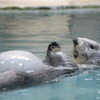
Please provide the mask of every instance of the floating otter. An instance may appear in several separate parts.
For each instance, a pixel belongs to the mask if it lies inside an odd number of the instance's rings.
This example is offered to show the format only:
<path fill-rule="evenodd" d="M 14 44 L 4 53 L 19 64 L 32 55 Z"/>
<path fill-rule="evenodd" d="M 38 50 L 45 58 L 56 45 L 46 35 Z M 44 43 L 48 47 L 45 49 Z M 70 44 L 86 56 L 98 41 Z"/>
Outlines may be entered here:
<path fill-rule="evenodd" d="M 78 65 L 81 67 L 86 68 L 100 68 L 100 44 L 92 40 L 86 38 L 82 38 L 78 37 L 80 38 L 73 39 L 73 54 L 75 59 L 78 64 L 82 64 L 80 65 L 82 66 Z"/>
<path fill-rule="evenodd" d="M 4 52 L 0 54 L 0 73 L 1 71 L 0 78 L 0 89 L 11 89 L 17 87 L 21 87 L 25 85 L 35 85 L 45 83 L 45 82 L 53 80 L 53 79 L 66 74 L 70 74 L 75 72 L 79 69 L 76 63 L 70 60 L 66 60 L 68 59 L 66 58 L 61 50 L 61 48 L 58 43 L 54 42 L 52 42 L 48 47 L 46 58 L 43 62 L 37 57 L 33 54 L 29 52 L 23 51 L 10 51 Z"/>

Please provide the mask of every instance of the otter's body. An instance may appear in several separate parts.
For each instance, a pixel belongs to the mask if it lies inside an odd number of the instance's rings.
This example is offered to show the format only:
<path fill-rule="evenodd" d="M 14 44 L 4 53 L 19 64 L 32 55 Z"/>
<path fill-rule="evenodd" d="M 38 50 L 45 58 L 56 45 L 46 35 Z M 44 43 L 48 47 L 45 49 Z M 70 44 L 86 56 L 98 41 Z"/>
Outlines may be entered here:
<path fill-rule="evenodd" d="M 31 85 L 35 85 L 44 83 L 49 82 L 58 77 L 64 75 L 74 73 L 79 69 L 76 63 L 70 60 L 70 61 L 64 58 L 64 56 L 60 49 L 58 44 L 56 42 L 52 42 L 49 46 L 47 52 L 46 58 L 44 62 L 43 62 L 37 57 L 33 54 L 29 52 L 23 51 L 12 51 L 4 52 L 0 54 L 0 87 L 1 90 L 5 88 L 8 89 L 10 89 L 18 87 L 23 87 L 23 86 L 31 84 Z M 49 58 L 49 60 L 46 59 Z"/>
<path fill-rule="evenodd" d="M 53 67 L 48 67 L 47 69 L 47 67 L 43 69 L 36 73 L 37 72 L 28 72 L 30 73 L 19 71 L 13 71 L 15 70 L 7 71 L 5 72 L 0 74 L 0 91 L 14 89 L 23 87 L 28 86 L 32 86 L 46 83 L 50 82 L 48 83 L 52 82 L 52 80 L 60 76 L 66 75 L 74 73 L 79 69 L 75 68 L 73 70 L 71 69 L 60 67 L 55 68 Z"/>

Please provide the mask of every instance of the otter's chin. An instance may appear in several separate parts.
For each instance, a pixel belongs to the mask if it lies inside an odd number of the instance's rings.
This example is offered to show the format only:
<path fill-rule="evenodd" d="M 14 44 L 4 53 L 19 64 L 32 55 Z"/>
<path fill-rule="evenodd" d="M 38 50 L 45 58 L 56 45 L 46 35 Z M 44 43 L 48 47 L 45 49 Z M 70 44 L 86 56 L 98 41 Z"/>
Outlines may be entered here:
<path fill-rule="evenodd" d="M 76 60 L 79 55 L 78 51 L 74 50 L 73 55 Z"/>
<path fill-rule="evenodd" d="M 76 60 L 79 55 L 79 53 L 74 47 L 73 54 L 73 55 Z"/>
<path fill-rule="evenodd" d="M 83 64 L 85 62 L 85 58 L 79 54 L 78 49 L 77 51 L 74 47 L 73 53 L 73 57 L 74 55 L 75 61 L 79 64 Z"/>
<path fill-rule="evenodd" d="M 75 61 L 79 64 L 84 64 L 86 62 L 86 58 L 82 56 L 77 56 L 77 58 L 75 58 Z"/>

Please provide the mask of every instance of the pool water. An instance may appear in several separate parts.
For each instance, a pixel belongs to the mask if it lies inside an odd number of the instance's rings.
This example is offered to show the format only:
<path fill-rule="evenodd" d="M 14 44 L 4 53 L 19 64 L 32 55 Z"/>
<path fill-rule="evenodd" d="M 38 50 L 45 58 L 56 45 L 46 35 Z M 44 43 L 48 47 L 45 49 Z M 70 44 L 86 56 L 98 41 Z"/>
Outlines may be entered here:
<path fill-rule="evenodd" d="M 100 44 L 100 9 L 76 9 L 72 10 L 68 9 L 70 10 L 53 10 L 47 11 L 49 10 L 23 11 L 17 11 L 19 10 L 11 11 L 6 11 L 0 10 L 0 52 L 11 50 L 26 50 L 31 52 L 43 60 L 46 54 L 47 48 L 49 43 L 53 41 L 57 41 L 61 46 L 64 53 L 70 58 L 74 60 L 72 54 L 72 38 L 79 37 L 83 37 L 92 39 L 99 42 Z M 65 77 L 58 82 L 31 87 L 20 89 L 4 92 L 0 93 L 0 100 L 100 100 L 100 71 L 99 69 L 97 70 L 88 70 L 78 73 L 78 74 L 67 77 Z"/>

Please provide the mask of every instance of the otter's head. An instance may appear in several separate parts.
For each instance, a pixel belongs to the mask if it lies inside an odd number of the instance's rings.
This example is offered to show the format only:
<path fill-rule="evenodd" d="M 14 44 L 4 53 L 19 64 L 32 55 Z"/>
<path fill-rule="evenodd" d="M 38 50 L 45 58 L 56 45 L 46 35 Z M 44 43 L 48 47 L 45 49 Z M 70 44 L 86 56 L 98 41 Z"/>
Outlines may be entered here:
<path fill-rule="evenodd" d="M 47 54 L 47 55 L 51 54 L 52 56 L 53 52 L 55 54 L 57 52 L 61 51 L 61 49 L 60 45 L 56 42 L 52 42 L 48 45 Z"/>
<path fill-rule="evenodd" d="M 58 66 L 63 65 L 61 64 L 65 62 L 65 58 L 60 46 L 57 42 L 51 42 L 48 46 L 46 58 L 44 62 L 45 63 L 49 65 L 57 67 Z"/>
<path fill-rule="evenodd" d="M 56 42 L 52 42 L 48 45 L 47 54 L 48 55 L 54 56 L 52 55 L 56 56 L 57 51 L 58 52 L 61 52 L 61 48 L 59 44 Z"/>
<path fill-rule="evenodd" d="M 80 38 L 73 39 L 73 54 L 75 59 L 78 64 L 100 64 L 100 44 L 92 40 L 86 38 L 82 38 L 78 37 Z"/>

